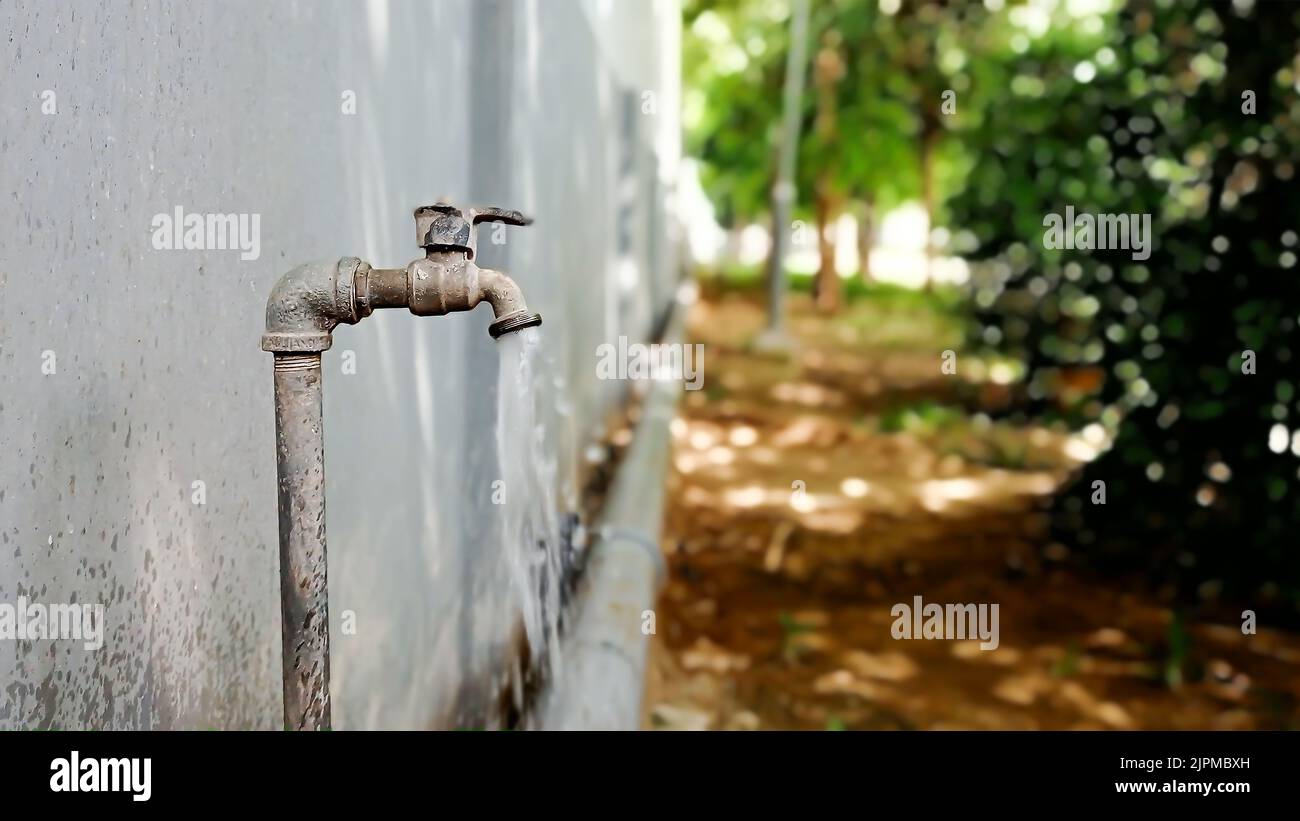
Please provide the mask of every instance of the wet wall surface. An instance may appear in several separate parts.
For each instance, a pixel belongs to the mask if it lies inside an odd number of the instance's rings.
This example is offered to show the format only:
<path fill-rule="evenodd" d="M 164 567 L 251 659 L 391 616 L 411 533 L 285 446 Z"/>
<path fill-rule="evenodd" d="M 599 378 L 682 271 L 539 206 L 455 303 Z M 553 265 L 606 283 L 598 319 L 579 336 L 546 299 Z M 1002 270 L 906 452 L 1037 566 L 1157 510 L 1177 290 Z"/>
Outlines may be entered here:
<path fill-rule="evenodd" d="M 0 620 L 21 603 L 103 605 L 103 642 L 0 639 L 0 728 L 272 728 L 280 725 L 279 605 L 270 355 L 258 349 L 266 295 L 280 274 L 302 261 L 356 255 L 378 266 L 401 266 L 417 255 L 411 209 L 438 199 L 520 208 L 536 218 L 534 226 L 481 236 L 481 263 L 510 271 L 543 316 L 549 362 L 536 387 L 549 420 L 545 439 L 569 505 L 581 453 L 626 387 L 595 378 L 595 346 L 621 335 L 645 340 L 674 271 L 664 208 L 675 131 L 675 52 L 676 6 L 670 3 L 432 1 L 419 3 L 215 3 L 59 8 L 43 3 L 6 3 L 0 10 L 0 170 L 0 535 Z M 431 320 L 389 310 L 338 331 L 324 364 L 334 714 L 339 728 L 492 726 L 500 720 L 496 697 L 513 667 L 518 613 L 494 525 L 496 349 L 487 332 L 489 307 Z M 181 212 L 241 214 L 258 247 L 168 249 L 155 220 Z"/>

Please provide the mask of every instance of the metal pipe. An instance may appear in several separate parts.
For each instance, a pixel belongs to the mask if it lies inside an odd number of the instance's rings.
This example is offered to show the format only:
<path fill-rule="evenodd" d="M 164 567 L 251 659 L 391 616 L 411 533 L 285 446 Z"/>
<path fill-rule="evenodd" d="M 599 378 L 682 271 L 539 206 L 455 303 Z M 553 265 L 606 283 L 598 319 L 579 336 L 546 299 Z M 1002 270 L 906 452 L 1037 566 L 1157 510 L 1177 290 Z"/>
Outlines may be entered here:
<path fill-rule="evenodd" d="M 329 729 L 331 722 L 329 683 L 329 640 L 321 354 L 332 346 L 332 332 L 339 324 L 357 324 L 375 309 L 405 307 L 418 316 L 469 310 L 483 300 L 492 303 L 496 319 L 488 328 L 493 337 L 541 324 L 541 314 L 530 312 L 517 285 L 503 273 L 478 268 L 473 261 L 477 223 L 494 220 L 522 226 L 531 222 L 517 212 L 500 209 L 462 210 L 446 204 L 416 209 L 417 236 L 427 255 L 402 269 L 376 269 L 356 258 L 300 266 L 283 275 L 268 298 L 262 348 L 274 354 L 274 394 L 276 427 L 282 641 L 282 685 L 285 728 L 304 730 Z"/>
<path fill-rule="evenodd" d="M 665 498 L 665 479 L 671 447 L 670 426 L 682 388 L 678 380 L 652 380 L 641 404 L 641 416 L 631 443 L 613 481 L 580 584 L 573 625 L 561 642 L 561 667 L 548 682 L 529 725 L 545 729 L 574 730 L 635 730 L 641 725 L 649 637 L 645 634 L 643 614 L 654 609 L 656 596 L 667 576 L 660 540 Z M 679 298 L 667 323 L 661 341 L 670 344 L 681 343 L 688 302 Z"/>
<path fill-rule="evenodd" d="M 407 292 L 408 272 L 404 269 L 372 269 L 367 279 L 369 286 L 369 306 L 374 308 L 407 307 L 410 301 Z"/>
<path fill-rule="evenodd" d="M 277 452 L 278 495 L 284 716 L 286 729 L 313 730 L 330 727 L 329 652 L 322 404 L 321 357 L 319 353 L 275 353 L 274 358 L 274 382 Z"/>

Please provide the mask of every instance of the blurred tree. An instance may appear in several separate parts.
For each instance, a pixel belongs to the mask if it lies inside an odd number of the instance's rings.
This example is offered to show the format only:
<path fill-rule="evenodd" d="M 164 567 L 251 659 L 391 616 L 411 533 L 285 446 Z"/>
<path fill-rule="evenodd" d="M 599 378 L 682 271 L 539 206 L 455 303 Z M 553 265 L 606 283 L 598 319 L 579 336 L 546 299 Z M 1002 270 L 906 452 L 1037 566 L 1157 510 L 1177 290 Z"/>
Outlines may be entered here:
<path fill-rule="evenodd" d="M 797 181 L 796 217 L 815 222 L 821 259 L 816 286 L 818 304 L 831 311 L 838 304 L 839 284 L 835 269 L 835 235 L 827 230 L 847 209 L 859 215 L 861 233 L 870 235 L 876 215 L 912 199 L 921 199 L 934 220 L 944 191 L 961 178 L 960 170 L 970 165 L 962 141 L 949 138 L 949 130 L 964 121 L 979 122 L 979 109 L 994 99 L 992 91 L 976 89 L 973 80 L 984 73 L 984 28 L 993 19 L 980 3 L 930 1 L 901 4 L 871 0 L 821 0 L 812 7 L 811 40 L 817 45 L 812 68 L 812 93 L 805 97 Z M 701 178 L 725 225 L 754 222 L 767 212 L 766 197 L 775 173 L 776 127 L 788 40 L 788 3 L 733 0 L 689 0 L 686 7 L 687 152 L 701 160 Z M 942 109 L 946 91 L 951 99 L 951 115 Z"/>
<path fill-rule="evenodd" d="M 1300 145 L 1300 100 L 1297 96 L 1300 11 L 1295 5 L 1138 0 L 1116 14 L 1054 27 L 1037 37 L 1012 32 L 1008 119 L 991 118 L 967 137 L 976 154 L 989 159 L 972 169 L 967 188 L 948 204 L 954 223 L 971 229 L 981 340 L 1022 356 L 1029 365 L 1028 394 L 1040 412 L 1056 399 L 1077 423 L 1099 421 L 1116 433 L 1112 448 L 1085 469 L 1077 486 L 1060 501 L 1058 535 L 1105 566 L 1139 567 L 1187 592 L 1256 594 L 1259 605 L 1300 603 L 1300 563 L 1293 539 L 1300 520 L 1295 350 L 1300 284 L 1295 271 L 1300 207 L 1290 194 Z M 1050 250 L 1043 247 L 1044 218 L 1069 206 L 1077 213 L 1150 214 L 1155 235 L 1149 259 L 1135 259 L 1133 252 Z M 1105 483 L 1105 504 L 1097 504 L 1096 482 Z"/>
<path fill-rule="evenodd" d="M 980 344 L 997 346 L 1027 363 L 1027 413 L 1064 413 L 1070 422 L 1113 435 L 1112 447 L 1084 471 L 1079 484 L 1060 501 L 1060 539 L 1084 548 L 1099 562 L 1148 568 L 1152 576 L 1210 596 L 1226 587 L 1290 604 L 1300 602 L 1300 552 L 1290 546 L 1300 522 L 1300 384 L 1295 370 L 1300 207 L 1290 193 L 1300 149 L 1300 6 L 1282 3 L 1134 0 L 1129 4 L 824 0 L 813 7 L 814 93 L 806 95 L 796 215 L 815 215 L 824 260 L 834 259 L 833 235 L 820 231 L 845 211 L 879 214 L 903 200 L 921 198 L 934 221 L 955 227 L 954 249 L 972 259 L 972 293 Z M 688 146 L 705 166 L 704 183 L 727 223 L 755 220 L 767 210 L 788 11 L 782 1 L 692 0 L 688 4 Z M 1149 215 L 1154 236 L 1151 253 L 1049 249 L 1044 244 L 1044 218 L 1073 213 Z M 823 264 L 819 291 L 828 292 L 835 275 Z M 1094 503 L 1096 481 L 1106 483 L 1106 504 Z"/>
<path fill-rule="evenodd" d="M 835 157 L 823 155 L 813 187 L 813 193 L 819 244 L 819 267 L 814 284 L 814 299 L 819 310 L 835 312 L 840 307 L 840 285 L 836 264 L 836 249 L 833 232 L 834 218 L 841 207 L 840 180 L 842 169 L 835 161 Z M 814 62 L 814 85 L 816 92 L 816 111 L 814 138 L 819 145 L 832 150 L 839 147 L 843 138 L 838 124 L 840 84 L 845 75 L 845 64 L 841 52 L 841 33 L 832 26 L 824 31 L 821 45 Z"/>

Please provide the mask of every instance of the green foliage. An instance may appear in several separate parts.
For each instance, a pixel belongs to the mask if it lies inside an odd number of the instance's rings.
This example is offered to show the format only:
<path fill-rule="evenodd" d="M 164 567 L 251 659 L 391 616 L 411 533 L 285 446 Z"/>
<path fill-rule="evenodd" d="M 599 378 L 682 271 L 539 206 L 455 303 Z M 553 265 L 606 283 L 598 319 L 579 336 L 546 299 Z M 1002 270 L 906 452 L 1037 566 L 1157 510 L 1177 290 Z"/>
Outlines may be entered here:
<path fill-rule="evenodd" d="M 881 415 L 879 425 L 882 432 L 893 433 L 906 431 L 917 433 L 926 433 L 959 423 L 965 418 L 965 413 L 960 409 L 927 400 L 923 400 L 909 404 L 889 408 Z"/>
<path fill-rule="evenodd" d="M 971 150 L 983 158 L 949 208 L 954 224 L 969 228 L 967 252 L 979 263 L 974 279 L 980 342 L 997 344 L 1030 364 L 1029 396 L 1046 404 L 1054 379 L 1096 367 L 1107 375 L 1101 392 L 1076 408 L 1083 420 L 1100 420 L 1118 431 L 1113 449 L 1091 465 L 1057 511 L 1061 538 L 1090 549 L 1095 560 L 1148 570 L 1154 578 L 1179 580 L 1187 591 L 1264 592 L 1260 604 L 1297 602 L 1300 574 L 1294 535 L 1300 522 L 1300 461 L 1288 450 L 1297 419 L 1295 349 L 1300 282 L 1295 269 L 1300 208 L 1294 195 L 1300 116 L 1296 69 L 1300 7 L 1288 4 L 1235 5 L 1185 0 L 1128 3 L 1087 40 L 1052 30 L 1004 67 L 1010 79 L 1004 117 L 991 117 L 969 134 Z M 1127 251 L 1068 251 L 1044 249 L 1043 218 L 1070 205 L 1078 212 L 1152 214 L 1154 251 L 1139 262 Z M 1093 480 L 1107 482 L 1107 505 L 1093 505 L 1089 499 Z M 1268 447 L 1274 425 L 1286 430 L 1286 449 Z M 1241 372 L 1244 349 L 1256 353 L 1257 373 Z M 1244 91 L 1254 92 L 1258 113 L 1243 113 Z"/>
<path fill-rule="evenodd" d="M 724 226 L 742 222 L 766 209 L 775 161 L 771 146 L 779 117 L 785 50 L 788 46 L 787 8 L 731 0 L 698 0 L 684 4 L 685 36 L 683 46 L 685 153 L 700 159 L 702 183 L 710 195 Z"/>
<path fill-rule="evenodd" d="M 839 200 L 871 202 L 879 211 L 922 196 L 921 155 L 928 136 L 936 147 L 936 185 L 942 191 L 958 186 L 973 160 L 950 132 L 982 121 L 982 109 L 995 100 L 997 74 L 984 49 L 1003 47 L 986 29 L 1005 25 L 1004 16 L 990 15 L 981 3 L 905 3 L 895 14 L 882 13 L 878 0 L 813 0 L 810 20 L 808 81 L 802 101 L 803 128 L 799 151 L 796 216 L 810 217 L 819 184 L 829 184 Z M 789 35 L 790 0 L 688 0 L 685 9 L 684 61 L 686 152 L 701 162 L 701 179 L 725 226 L 757 221 L 766 213 L 774 172 Z M 941 112 L 943 93 L 954 91 L 954 114 Z M 823 91 L 817 77 L 834 77 Z"/>
<path fill-rule="evenodd" d="M 1175 611 L 1172 615 L 1167 633 L 1167 651 L 1163 668 L 1165 681 L 1170 688 L 1179 688 L 1186 680 L 1186 669 L 1192 652 L 1192 638 L 1186 627 L 1185 620 L 1181 612 Z"/>
<path fill-rule="evenodd" d="M 1055 678 L 1068 678 L 1078 674 L 1082 653 L 1082 649 L 1077 641 L 1073 640 L 1067 645 L 1064 655 L 1052 664 L 1051 673 Z"/>
<path fill-rule="evenodd" d="M 965 317 L 967 310 L 966 295 L 957 288 L 946 285 L 937 286 L 927 291 L 915 289 L 893 283 L 851 278 L 842 281 L 842 295 L 847 302 L 868 301 L 882 312 L 899 311 L 933 315 L 938 318 L 955 320 Z M 763 269 L 750 265 L 729 265 L 701 278 L 707 286 L 742 291 L 756 290 L 766 287 Z M 812 293 L 814 277 L 810 274 L 787 270 L 786 278 L 791 290 L 796 293 Z"/>
<path fill-rule="evenodd" d="M 783 612 L 778 615 L 778 622 L 780 626 L 782 636 L 781 647 L 782 657 L 787 661 L 793 663 L 798 661 L 803 652 L 799 643 L 799 636 L 815 631 L 815 626 L 799 622 L 794 616 L 788 613 Z"/>

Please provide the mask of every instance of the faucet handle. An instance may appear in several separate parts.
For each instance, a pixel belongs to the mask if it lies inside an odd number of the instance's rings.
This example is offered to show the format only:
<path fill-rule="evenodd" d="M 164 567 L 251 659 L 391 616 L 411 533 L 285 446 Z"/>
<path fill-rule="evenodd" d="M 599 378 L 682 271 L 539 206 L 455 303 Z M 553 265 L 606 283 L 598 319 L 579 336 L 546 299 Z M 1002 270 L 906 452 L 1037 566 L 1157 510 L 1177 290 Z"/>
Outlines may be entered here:
<path fill-rule="evenodd" d="M 498 222 L 518 226 L 529 226 L 534 220 L 524 215 L 519 211 L 495 207 L 469 209 L 472 216 L 472 222 L 476 224 L 484 222 Z"/>
<path fill-rule="evenodd" d="M 434 205 L 418 207 L 414 213 L 417 230 L 417 244 L 428 250 L 460 250 L 466 253 L 467 259 L 474 259 L 477 243 L 476 225 L 483 222 L 499 222 L 523 227 L 533 221 L 518 211 L 495 207 L 462 209 L 450 203 L 443 202 Z"/>

